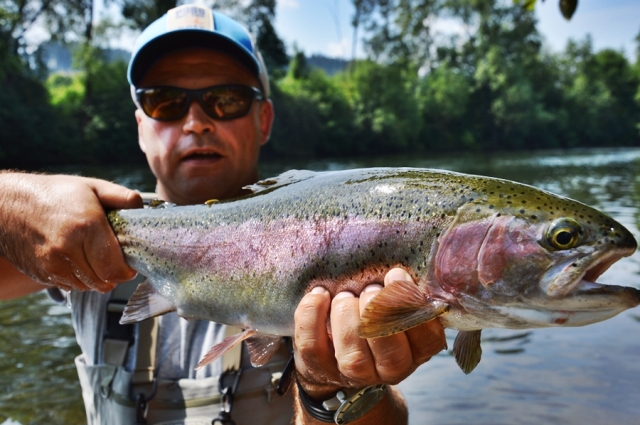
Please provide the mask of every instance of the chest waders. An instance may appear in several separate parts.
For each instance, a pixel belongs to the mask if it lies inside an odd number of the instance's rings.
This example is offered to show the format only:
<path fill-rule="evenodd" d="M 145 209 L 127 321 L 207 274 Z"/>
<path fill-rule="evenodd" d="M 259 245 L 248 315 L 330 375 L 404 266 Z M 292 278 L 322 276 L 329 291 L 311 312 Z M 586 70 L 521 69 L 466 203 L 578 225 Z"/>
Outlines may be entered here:
<path fill-rule="evenodd" d="M 107 320 L 103 342 L 103 363 L 91 366 L 87 365 L 82 354 L 75 359 L 86 409 L 88 425 L 219 425 L 290 424 L 293 412 L 293 403 L 291 394 L 281 397 L 274 394 L 289 353 L 277 354 L 269 364 L 260 368 L 240 369 L 242 349 L 241 345 L 223 355 L 223 375 L 218 377 L 172 380 L 157 378 L 155 374 L 158 331 L 158 319 L 153 318 L 134 325 L 119 325 L 123 307 L 141 280 L 137 280 L 116 286 L 107 305 Z M 135 354 L 135 368 L 130 372 L 124 367 L 129 350 Z M 225 334 L 230 335 L 240 330 L 227 326 Z"/>

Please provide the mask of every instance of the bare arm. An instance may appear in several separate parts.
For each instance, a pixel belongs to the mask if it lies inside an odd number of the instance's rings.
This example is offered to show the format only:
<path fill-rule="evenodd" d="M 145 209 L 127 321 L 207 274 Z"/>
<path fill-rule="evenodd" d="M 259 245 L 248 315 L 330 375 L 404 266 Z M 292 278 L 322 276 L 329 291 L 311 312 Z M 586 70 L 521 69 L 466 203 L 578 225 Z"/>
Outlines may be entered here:
<path fill-rule="evenodd" d="M 18 270 L 5 258 L 0 257 L 0 276 L 3 276 L 0 280 L 0 300 L 13 299 L 37 292 L 45 288 L 46 287 L 34 281 Z"/>
<path fill-rule="evenodd" d="M 105 216 L 105 208 L 133 208 L 142 206 L 139 194 L 126 188 L 102 180 L 62 175 L 40 175 L 23 173 L 1 172 L 0 177 L 0 286 L 0 299 L 10 298 L 34 292 L 47 286 L 54 286 L 64 289 L 110 291 L 115 284 L 132 278 L 136 273 L 125 262 L 119 246 Z"/>
<path fill-rule="evenodd" d="M 295 324 L 295 358 L 297 375 L 301 386 L 313 400 L 322 401 L 332 397 L 341 388 L 360 388 L 381 383 L 395 385 L 405 379 L 419 366 L 445 347 L 446 341 L 443 327 L 437 319 L 397 334 L 368 340 L 360 338 L 356 332 L 364 306 L 380 289 L 380 285 L 372 285 L 357 297 L 350 293 L 339 293 L 331 300 L 328 292 L 322 288 L 317 288 L 302 299 L 296 311 Z M 370 411 L 352 425 L 406 424 L 408 416 L 405 400 L 396 388 L 390 387 L 384 398 Z M 323 424 L 306 413 L 295 392 L 295 424 Z M 385 277 L 385 285 L 397 280 L 411 280 L 410 275 L 401 269 L 392 269 Z M 330 334 L 327 328 L 327 319 L 330 324 Z"/>

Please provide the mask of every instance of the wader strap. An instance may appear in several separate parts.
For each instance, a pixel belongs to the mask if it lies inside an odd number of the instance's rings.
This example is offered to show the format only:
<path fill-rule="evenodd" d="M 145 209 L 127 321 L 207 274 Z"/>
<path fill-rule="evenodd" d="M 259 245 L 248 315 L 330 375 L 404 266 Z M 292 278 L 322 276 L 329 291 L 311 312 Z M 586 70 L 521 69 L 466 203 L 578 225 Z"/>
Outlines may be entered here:
<path fill-rule="evenodd" d="M 242 345 L 244 344 L 238 344 L 223 354 L 222 359 L 222 371 L 225 372 L 230 370 L 234 371 L 238 371 L 241 365 Z M 225 339 L 242 331 L 239 328 L 227 325 L 225 328 Z"/>
<path fill-rule="evenodd" d="M 151 384 L 154 379 L 156 363 L 156 352 L 158 336 L 158 318 L 154 317 L 143 321 L 138 324 L 138 337 L 135 368 L 132 378 L 132 385 Z"/>
<path fill-rule="evenodd" d="M 112 291 L 107 305 L 107 309 L 105 331 L 102 354 L 104 363 L 118 367 L 123 366 L 129 346 L 133 343 L 134 333 L 134 325 L 121 325 L 119 321 L 125 306 L 128 300 L 142 280 L 142 278 L 137 278 L 132 281 L 117 285 Z"/>

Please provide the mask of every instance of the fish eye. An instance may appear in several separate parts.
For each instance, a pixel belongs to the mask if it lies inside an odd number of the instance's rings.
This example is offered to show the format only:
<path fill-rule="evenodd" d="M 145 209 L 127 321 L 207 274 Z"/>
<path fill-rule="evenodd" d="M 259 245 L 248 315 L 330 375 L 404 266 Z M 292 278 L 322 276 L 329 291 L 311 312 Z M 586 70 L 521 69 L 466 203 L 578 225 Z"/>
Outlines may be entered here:
<path fill-rule="evenodd" d="M 546 242 L 553 248 L 559 250 L 565 250 L 570 249 L 576 246 L 580 240 L 583 233 L 582 226 L 575 220 L 567 218 L 564 218 L 559 220 L 554 221 L 549 227 L 546 234 Z"/>

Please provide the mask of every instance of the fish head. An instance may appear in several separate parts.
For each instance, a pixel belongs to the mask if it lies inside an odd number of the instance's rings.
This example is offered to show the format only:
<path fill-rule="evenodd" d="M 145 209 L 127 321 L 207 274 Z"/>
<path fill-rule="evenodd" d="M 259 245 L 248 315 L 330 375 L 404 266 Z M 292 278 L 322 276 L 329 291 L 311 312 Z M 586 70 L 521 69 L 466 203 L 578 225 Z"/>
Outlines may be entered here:
<path fill-rule="evenodd" d="M 615 262 L 634 253 L 638 244 L 629 230 L 608 216 L 584 204 L 528 186 L 497 180 L 480 190 L 477 197 L 459 208 L 451 224 L 438 238 L 434 277 L 441 288 L 455 299 L 463 313 L 473 316 L 471 323 L 478 327 L 530 328 L 552 326 L 579 326 L 601 321 L 640 304 L 640 293 L 637 289 L 597 283 L 597 279 Z"/>

